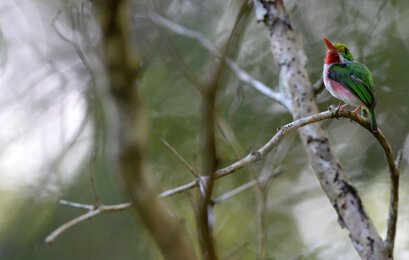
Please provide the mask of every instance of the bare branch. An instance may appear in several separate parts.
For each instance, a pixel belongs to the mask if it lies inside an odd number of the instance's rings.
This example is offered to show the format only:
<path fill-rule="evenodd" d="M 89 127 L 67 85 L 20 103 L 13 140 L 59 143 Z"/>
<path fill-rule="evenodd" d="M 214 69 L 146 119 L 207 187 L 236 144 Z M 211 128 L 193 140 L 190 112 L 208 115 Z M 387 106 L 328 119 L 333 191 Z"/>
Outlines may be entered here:
<path fill-rule="evenodd" d="M 92 209 L 96 207 L 93 205 L 85 204 L 74 202 L 64 200 L 60 200 L 59 202 L 60 204 L 70 206 L 76 208 L 91 210 Z"/>
<path fill-rule="evenodd" d="M 76 31 L 76 24 L 73 20 L 72 27 L 72 39 L 71 39 L 63 34 L 58 28 L 56 24 L 58 20 L 63 12 L 62 9 L 58 10 L 54 16 L 51 21 L 51 25 L 54 30 L 59 37 L 66 42 L 71 44 L 74 48 L 78 56 L 90 74 L 90 75 L 93 79 L 95 78 L 93 69 L 92 68 L 87 58 L 78 41 L 78 38 L 75 31 Z"/>
<path fill-rule="evenodd" d="M 221 53 L 214 45 L 214 44 L 203 35 L 198 32 L 188 29 L 165 18 L 161 16 L 156 13 L 152 13 L 149 17 L 155 24 L 162 26 L 180 35 L 190 38 L 194 39 L 199 42 L 202 46 L 208 50 L 214 55 L 224 60 L 229 67 L 236 75 L 240 80 L 250 85 L 263 94 L 274 100 L 289 110 L 291 109 L 291 106 L 287 99 L 280 93 L 274 91 L 263 83 L 251 77 L 247 72 L 242 69 L 232 60 L 230 58 L 223 55 Z"/>
<path fill-rule="evenodd" d="M 240 193 L 249 189 L 258 184 L 258 182 L 265 182 L 279 175 L 284 170 L 280 167 L 279 167 L 266 176 L 260 176 L 257 180 L 253 180 L 242 185 L 213 199 L 213 202 L 217 204 L 222 202 Z"/>
<path fill-rule="evenodd" d="M 125 203 L 114 205 L 102 205 L 95 207 L 92 205 L 88 205 L 77 203 L 64 201 L 60 201 L 60 203 L 80 208 L 86 208 L 90 209 L 89 212 L 71 220 L 58 228 L 48 236 L 46 237 L 45 242 L 49 244 L 53 243 L 56 238 L 65 231 L 71 227 L 93 217 L 107 212 L 121 211 L 132 207 L 132 203 Z"/>
<path fill-rule="evenodd" d="M 383 148 L 385 156 L 387 159 L 389 165 L 390 177 L 390 201 L 388 219 L 387 229 L 387 233 L 385 241 L 385 247 L 388 257 L 393 258 L 394 244 L 396 232 L 398 213 L 399 189 L 399 180 L 400 176 L 399 167 L 401 161 L 402 155 L 401 150 L 398 154 L 396 161 L 394 160 L 392 149 L 388 141 L 380 131 L 379 133 L 373 133 Z"/>
<path fill-rule="evenodd" d="M 65 36 L 57 27 L 56 23 L 63 12 L 60 8 L 55 14 L 51 21 L 51 25 L 54 30 L 60 38 L 68 43 L 72 44 L 72 40 Z"/>
<path fill-rule="evenodd" d="M 180 160 L 189 170 L 196 178 L 199 177 L 198 173 L 193 168 L 177 151 L 177 150 L 172 147 L 154 128 L 150 128 L 153 132 L 164 145 Z"/>
<path fill-rule="evenodd" d="M 253 180 L 251 181 L 246 183 L 230 191 L 223 194 L 218 197 L 214 198 L 213 201 L 215 204 L 220 203 L 238 194 L 251 188 L 256 185 L 257 185 L 257 180 Z"/>

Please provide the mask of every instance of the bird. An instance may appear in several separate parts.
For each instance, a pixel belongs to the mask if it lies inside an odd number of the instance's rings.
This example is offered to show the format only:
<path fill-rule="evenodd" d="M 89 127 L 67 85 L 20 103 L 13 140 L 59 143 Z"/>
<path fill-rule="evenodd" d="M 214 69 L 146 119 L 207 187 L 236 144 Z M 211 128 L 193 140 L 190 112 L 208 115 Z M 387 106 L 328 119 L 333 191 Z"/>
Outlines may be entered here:
<path fill-rule="evenodd" d="M 357 113 L 363 105 L 369 114 L 370 128 L 372 132 L 377 132 L 377 126 L 375 114 L 376 99 L 375 94 L 373 79 L 371 72 L 364 64 L 360 63 L 354 59 L 347 45 L 340 43 L 333 44 L 325 37 L 323 37 L 327 47 L 326 57 L 324 58 L 323 77 L 324 84 L 327 90 L 336 98 L 342 100 L 345 104 L 339 107 L 341 110 L 345 112 L 345 107 L 349 105 L 357 106 L 357 108 L 353 111 L 356 117 L 358 117 Z"/>

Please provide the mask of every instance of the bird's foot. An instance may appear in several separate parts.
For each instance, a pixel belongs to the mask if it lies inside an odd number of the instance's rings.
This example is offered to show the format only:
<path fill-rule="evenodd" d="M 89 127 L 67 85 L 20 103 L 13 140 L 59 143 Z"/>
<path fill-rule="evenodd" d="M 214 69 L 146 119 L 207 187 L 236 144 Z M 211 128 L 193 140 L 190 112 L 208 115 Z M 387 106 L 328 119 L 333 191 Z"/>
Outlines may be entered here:
<path fill-rule="evenodd" d="M 358 116 L 357 114 L 358 112 L 361 107 L 361 105 L 359 105 L 354 111 L 353 109 L 353 114 L 354 112 L 356 119 Z"/>
<path fill-rule="evenodd" d="M 345 104 L 341 106 L 340 105 L 340 110 L 344 112 L 346 112 L 345 109 L 345 107 L 349 105 L 350 104 Z"/>

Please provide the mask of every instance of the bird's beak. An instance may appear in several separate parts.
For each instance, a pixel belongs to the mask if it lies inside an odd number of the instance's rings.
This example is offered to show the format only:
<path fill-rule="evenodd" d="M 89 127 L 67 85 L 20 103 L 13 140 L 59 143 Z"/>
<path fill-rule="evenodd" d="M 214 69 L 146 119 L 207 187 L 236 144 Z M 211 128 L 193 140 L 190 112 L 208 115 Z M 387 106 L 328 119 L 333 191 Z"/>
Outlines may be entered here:
<path fill-rule="evenodd" d="M 323 38 L 326 44 L 329 51 L 337 51 L 337 50 L 329 40 L 324 36 Z"/>

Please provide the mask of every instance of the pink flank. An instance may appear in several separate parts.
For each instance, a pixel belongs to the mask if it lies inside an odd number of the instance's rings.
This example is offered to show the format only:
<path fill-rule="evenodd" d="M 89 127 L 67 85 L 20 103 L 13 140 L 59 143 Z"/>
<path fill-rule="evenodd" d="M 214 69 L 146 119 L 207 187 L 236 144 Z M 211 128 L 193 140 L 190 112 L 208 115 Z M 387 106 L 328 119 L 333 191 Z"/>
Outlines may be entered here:
<path fill-rule="evenodd" d="M 327 88 L 331 93 L 333 96 L 343 101 L 347 104 L 354 105 L 362 105 L 362 103 L 359 98 L 358 98 L 351 92 L 344 87 L 339 83 L 330 79 L 327 79 L 328 86 L 325 84 Z"/>

